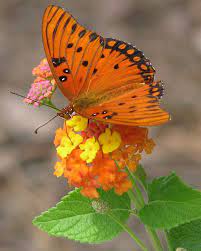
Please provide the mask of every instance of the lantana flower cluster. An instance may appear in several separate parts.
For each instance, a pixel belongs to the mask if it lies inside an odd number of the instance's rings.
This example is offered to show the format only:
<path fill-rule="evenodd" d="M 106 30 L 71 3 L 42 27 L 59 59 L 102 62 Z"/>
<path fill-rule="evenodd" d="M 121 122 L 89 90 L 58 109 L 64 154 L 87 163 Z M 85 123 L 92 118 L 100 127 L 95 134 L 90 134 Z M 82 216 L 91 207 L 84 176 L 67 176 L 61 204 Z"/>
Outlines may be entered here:
<path fill-rule="evenodd" d="M 37 107 L 43 104 L 44 100 L 50 99 L 56 88 L 56 83 L 54 79 L 53 78 L 50 68 L 48 64 L 47 59 L 43 59 L 38 66 L 33 69 L 32 74 L 37 77 L 36 78 L 32 84 L 27 96 L 24 100 L 25 103 L 32 104 L 36 107 Z"/>
<path fill-rule="evenodd" d="M 129 190 L 133 186 L 126 171 L 126 167 L 130 169 L 133 173 L 136 169 L 138 164 L 141 159 L 143 151 L 149 154 L 151 153 L 155 144 L 152 139 L 148 139 L 148 129 L 139 127 L 120 126 L 101 123 L 101 122 L 91 120 L 75 114 L 71 119 L 64 122 L 64 127 L 57 129 L 54 142 L 58 156 L 58 160 L 54 168 L 55 168 L 54 175 L 58 177 L 64 176 L 70 185 L 76 187 L 81 188 L 81 193 L 85 196 L 91 198 L 98 198 L 99 194 L 97 189 L 101 188 L 106 191 L 112 189 L 119 195 L 121 195 Z"/>
<path fill-rule="evenodd" d="M 63 128 L 57 128 L 54 143 L 58 158 L 54 168 L 54 175 L 58 177 L 64 176 L 70 185 L 74 187 L 81 188 L 81 193 L 88 198 L 99 198 L 98 188 L 101 188 L 106 191 L 113 189 L 119 195 L 125 193 L 133 186 L 127 174 L 127 168 L 134 173 L 142 157 L 142 153 L 151 154 L 155 144 L 153 140 L 148 137 L 148 128 L 133 127 L 118 125 L 112 125 L 85 118 L 76 113 L 71 119 L 64 122 Z M 38 66 L 34 68 L 32 73 L 36 78 L 29 91 L 27 97 L 24 101 L 37 107 L 46 104 L 50 104 L 55 107 L 52 102 L 52 96 L 56 89 L 56 84 L 46 59 L 43 59 Z"/>

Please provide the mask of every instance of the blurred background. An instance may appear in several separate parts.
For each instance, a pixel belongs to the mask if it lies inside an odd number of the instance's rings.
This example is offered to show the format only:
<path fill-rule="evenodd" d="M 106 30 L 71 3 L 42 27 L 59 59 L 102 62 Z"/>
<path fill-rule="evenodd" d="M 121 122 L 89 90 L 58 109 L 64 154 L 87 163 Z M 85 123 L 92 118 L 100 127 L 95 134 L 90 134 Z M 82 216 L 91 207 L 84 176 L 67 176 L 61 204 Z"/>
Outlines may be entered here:
<path fill-rule="evenodd" d="M 63 123 L 59 118 L 41 130 L 38 135 L 33 134 L 34 129 L 52 116 L 54 112 L 46 108 L 35 109 L 24 104 L 20 98 L 10 95 L 10 90 L 26 94 L 33 79 L 31 72 L 33 67 L 37 65 L 44 55 L 41 37 L 41 23 L 43 12 L 48 4 L 57 4 L 68 9 L 80 22 L 95 30 L 103 36 L 117 38 L 134 44 L 150 58 L 157 71 L 157 77 L 165 82 L 166 94 L 163 100 L 163 106 L 172 114 L 172 121 L 166 125 L 151 129 L 150 132 L 157 144 L 154 153 L 142 162 L 151 177 L 169 174 L 174 169 L 186 182 L 197 188 L 201 188 L 201 45 L 201 0 L 195 0 L 100 0 L 96 1 L 92 0 L 41 1 L 37 0 L 0 0 L 0 7 L 0 108 L 0 208 L 0 251 L 79 251 L 106 250 L 111 251 L 134 250 L 132 241 L 126 234 L 122 234 L 111 242 L 98 246 L 92 246 L 76 243 L 72 241 L 50 237 L 33 226 L 31 222 L 34 216 L 54 205 L 67 191 L 65 180 L 54 177 L 52 173 L 56 155 L 53 144 L 54 130 Z M 138 235 L 147 240 L 138 221 L 129 224 L 138 229 Z M 60 94 L 56 103 L 62 107 L 67 103 Z"/>

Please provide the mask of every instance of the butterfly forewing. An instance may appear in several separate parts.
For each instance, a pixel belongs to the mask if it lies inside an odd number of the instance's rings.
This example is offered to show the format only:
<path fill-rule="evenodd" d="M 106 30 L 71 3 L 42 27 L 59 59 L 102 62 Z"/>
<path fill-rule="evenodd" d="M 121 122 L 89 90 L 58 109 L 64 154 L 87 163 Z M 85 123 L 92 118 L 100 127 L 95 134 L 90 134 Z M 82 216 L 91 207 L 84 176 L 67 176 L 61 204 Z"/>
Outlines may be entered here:
<path fill-rule="evenodd" d="M 101 55 L 104 44 L 103 39 L 95 33 L 86 29 L 77 22 L 70 14 L 59 7 L 55 6 L 49 6 L 44 13 L 42 29 L 43 31 L 43 42 L 48 61 L 55 79 L 63 94 L 70 100 L 74 100 L 81 92 L 83 86 L 87 83 L 86 79 L 91 78 L 95 66 Z"/>
<path fill-rule="evenodd" d="M 45 51 L 54 77 L 63 94 L 70 100 L 75 111 L 87 117 L 103 121 L 117 124 L 136 125 L 157 125 L 166 122 L 169 118 L 169 114 L 159 107 L 159 99 L 163 94 L 163 85 L 159 82 L 154 82 L 154 75 L 155 71 L 149 60 L 145 57 L 143 53 L 135 47 L 122 41 L 110 38 L 105 39 L 93 32 L 80 25 L 70 14 L 59 7 L 55 6 L 49 6 L 44 13 L 43 24 L 43 39 Z"/>
<path fill-rule="evenodd" d="M 113 88 L 117 88 L 121 86 L 125 86 L 131 83 L 149 83 L 153 81 L 155 71 L 150 62 L 144 55 L 140 50 L 129 44 L 119 40 L 108 38 L 105 41 L 105 47 L 102 54 L 101 58 L 96 66 L 96 71 L 90 82 L 88 86 L 86 85 L 88 95 L 90 95 L 90 92 L 103 92 Z"/>

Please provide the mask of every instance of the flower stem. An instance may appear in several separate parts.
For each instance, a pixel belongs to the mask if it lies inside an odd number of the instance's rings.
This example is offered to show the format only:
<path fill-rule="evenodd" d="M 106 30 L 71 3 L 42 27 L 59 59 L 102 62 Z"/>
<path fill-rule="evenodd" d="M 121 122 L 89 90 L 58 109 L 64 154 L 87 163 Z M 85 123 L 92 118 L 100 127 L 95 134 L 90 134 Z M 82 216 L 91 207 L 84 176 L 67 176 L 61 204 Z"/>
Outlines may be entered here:
<path fill-rule="evenodd" d="M 123 223 L 118 219 L 111 213 L 108 213 L 109 216 L 124 229 L 131 237 L 140 248 L 144 251 L 148 251 L 148 250 L 145 245 L 133 232 L 128 226 Z"/>
<path fill-rule="evenodd" d="M 43 101 L 45 105 L 47 105 L 58 112 L 61 112 L 61 110 L 56 107 L 52 102 L 50 99 L 45 99 L 47 100 Z"/>
<path fill-rule="evenodd" d="M 128 167 L 125 167 L 126 170 L 130 178 L 133 185 L 133 187 L 136 193 L 137 197 L 137 200 L 138 198 L 140 204 L 140 208 L 138 208 L 138 210 L 142 208 L 143 207 L 145 203 L 144 204 L 144 199 L 140 190 L 138 186 L 137 185 L 135 178 L 131 171 L 130 171 Z"/>
<path fill-rule="evenodd" d="M 163 247 L 162 246 L 159 238 L 155 230 L 147 226 L 145 228 L 147 233 L 148 233 L 153 245 L 155 249 L 155 250 L 159 251 L 163 251 Z"/>
<path fill-rule="evenodd" d="M 135 190 L 136 194 L 136 196 L 131 190 L 127 192 L 130 198 L 132 202 L 133 200 L 134 205 L 135 205 L 137 210 L 140 210 L 145 204 L 144 199 L 142 193 L 137 184 L 134 176 L 131 171 L 130 171 L 128 167 L 126 167 L 126 170 L 132 182 L 134 190 Z M 147 226 L 145 226 L 146 231 L 148 234 L 154 247 L 156 251 L 163 251 L 163 247 L 162 246 L 159 238 L 155 230 Z"/>

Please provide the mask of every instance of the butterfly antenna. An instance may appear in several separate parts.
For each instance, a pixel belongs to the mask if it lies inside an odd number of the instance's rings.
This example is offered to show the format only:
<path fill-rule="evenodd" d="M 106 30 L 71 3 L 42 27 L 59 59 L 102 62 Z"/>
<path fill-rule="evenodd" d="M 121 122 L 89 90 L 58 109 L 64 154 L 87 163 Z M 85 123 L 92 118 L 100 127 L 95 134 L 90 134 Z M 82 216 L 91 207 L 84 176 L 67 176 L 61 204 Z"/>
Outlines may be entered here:
<path fill-rule="evenodd" d="M 39 129 L 40 129 L 48 124 L 57 117 L 60 116 L 58 114 L 56 115 L 49 120 L 48 121 L 37 128 L 36 129 L 34 132 L 36 134 L 37 134 Z"/>
<path fill-rule="evenodd" d="M 34 102 L 41 103 L 37 100 L 32 99 L 20 94 L 10 91 L 11 94 L 24 98 L 28 99 Z M 41 104 L 43 105 L 51 108 L 58 111 L 59 112 L 63 112 L 61 110 L 57 108 L 47 104 Z"/>

